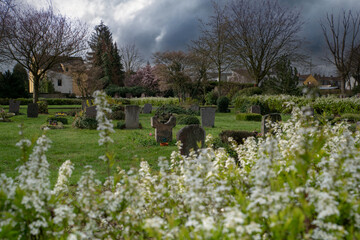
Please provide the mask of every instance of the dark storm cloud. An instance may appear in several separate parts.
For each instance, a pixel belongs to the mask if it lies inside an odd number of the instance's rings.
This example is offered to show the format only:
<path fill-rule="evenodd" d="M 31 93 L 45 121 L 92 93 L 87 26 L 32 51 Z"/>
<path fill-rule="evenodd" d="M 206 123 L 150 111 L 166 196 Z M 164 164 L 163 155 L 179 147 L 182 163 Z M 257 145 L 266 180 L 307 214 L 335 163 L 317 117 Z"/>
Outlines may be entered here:
<path fill-rule="evenodd" d="M 146 60 L 150 59 L 153 53 L 157 51 L 176 50 L 186 50 L 186 45 L 192 40 L 198 37 L 198 18 L 206 19 L 212 12 L 212 7 L 211 0 L 75 0 L 52 0 L 54 5 L 61 12 L 70 16 L 75 16 L 89 23 L 93 27 L 102 20 L 109 26 L 118 45 L 135 43 L 140 50 Z M 320 25 L 320 20 L 325 18 L 327 12 L 332 12 L 336 13 L 342 9 L 356 11 L 360 11 L 360 0 L 279 0 L 282 5 L 286 7 L 297 8 L 301 13 L 302 19 L 304 23 L 302 30 L 299 34 L 304 41 L 304 52 L 311 56 L 315 61 L 324 55 L 325 48 Z M 38 6 L 46 4 L 47 0 L 25 0 L 31 3 Z M 226 0 L 219 0 L 220 4 Z"/>

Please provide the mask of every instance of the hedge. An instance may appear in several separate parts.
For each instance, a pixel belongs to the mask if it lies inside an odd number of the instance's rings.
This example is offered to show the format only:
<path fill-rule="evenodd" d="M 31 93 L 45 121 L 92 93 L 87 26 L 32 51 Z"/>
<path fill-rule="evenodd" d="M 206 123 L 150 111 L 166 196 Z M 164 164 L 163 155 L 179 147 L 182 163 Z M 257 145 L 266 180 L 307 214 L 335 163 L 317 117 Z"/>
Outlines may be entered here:
<path fill-rule="evenodd" d="M 332 114 L 355 113 L 360 113 L 360 98 L 355 97 L 347 98 L 338 98 L 334 96 L 326 97 L 312 98 L 300 97 L 285 95 L 257 95 L 253 96 L 239 96 L 233 100 L 233 104 L 238 112 L 246 112 L 249 107 L 253 105 L 259 105 L 261 109 L 261 114 L 276 113 L 291 113 L 294 105 L 300 108 L 304 106 L 309 106 L 313 108 L 316 113 L 321 114 Z"/>
<path fill-rule="evenodd" d="M 81 99 L 67 98 L 39 98 L 39 101 L 46 101 L 48 105 L 81 105 L 82 100 Z M 28 104 L 33 102 L 33 99 L 31 98 L 18 98 L 14 100 L 16 100 L 20 101 L 20 105 L 28 105 Z M 0 98 L 0 105 L 9 105 L 9 98 Z"/>
<path fill-rule="evenodd" d="M 236 115 L 236 120 L 245 121 L 262 121 L 262 116 L 261 114 L 251 113 L 240 113 Z"/>

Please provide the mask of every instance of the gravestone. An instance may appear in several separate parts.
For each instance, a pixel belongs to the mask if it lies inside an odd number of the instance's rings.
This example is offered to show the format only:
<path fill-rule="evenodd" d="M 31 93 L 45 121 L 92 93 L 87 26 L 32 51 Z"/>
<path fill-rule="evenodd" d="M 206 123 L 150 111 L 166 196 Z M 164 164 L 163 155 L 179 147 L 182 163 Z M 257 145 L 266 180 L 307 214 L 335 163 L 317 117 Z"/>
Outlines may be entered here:
<path fill-rule="evenodd" d="M 198 113 L 200 111 L 200 107 L 197 105 L 195 104 L 190 106 L 190 110 L 191 110 Z"/>
<path fill-rule="evenodd" d="M 125 128 L 130 129 L 135 129 L 139 128 L 139 117 L 140 107 L 136 105 L 126 105 L 125 108 Z"/>
<path fill-rule="evenodd" d="M 150 104 L 145 104 L 143 108 L 143 113 L 146 114 L 150 114 L 152 111 L 152 105 Z"/>
<path fill-rule="evenodd" d="M 181 155 L 188 155 L 191 149 L 195 150 L 195 151 L 199 149 L 199 145 L 200 145 L 202 149 L 204 146 L 206 134 L 204 129 L 198 125 L 188 125 L 180 130 L 177 134 L 177 141 L 181 141 L 182 145 L 182 147 L 180 151 Z"/>
<path fill-rule="evenodd" d="M 204 107 L 200 109 L 201 119 L 201 123 L 202 127 L 214 127 L 215 118 L 215 114 L 216 108 L 212 107 Z"/>
<path fill-rule="evenodd" d="M 249 112 L 252 113 L 261 114 L 261 110 L 260 106 L 256 105 L 254 105 L 249 108 Z"/>
<path fill-rule="evenodd" d="M 9 100 L 9 112 L 12 113 L 19 114 L 20 106 L 20 101 L 13 100 Z"/>
<path fill-rule="evenodd" d="M 92 100 L 90 99 L 86 99 L 82 100 L 82 110 L 84 110 L 88 107 L 90 107 L 94 104 L 92 104 Z"/>
<path fill-rule="evenodd" d="M 305 116 L 314 116 L 314 108 L 307 106 L 305 106 L 301 108 L 302 114 Z"/>
<path fill-rule="evenodd" d="M 261 128 L 261 132 L 262 136 L 266 135 L 266 133 L 270 131 L 270 128 L 266 126 L 267 121 L 275 122 L 282 121 L 281 115 L 278 113 L 273 113 L 265 115 L 262 118 Z"/>
<path fill-rule="evenodd" d="M 130 93 L 126 93 L 126 98 L 132 98 L 132 94 Z"/>
<path fill-rule="evenodd" d="M 144 94 L 143 92 L 141 95 L 141 98 L 145 98 L 146 96 L 145 92 Z"/>
<path fill-rule="evenodd" d="M 38 104 L 36 103 L 29 103 L 27 109 L 27 117 L 33 118 L 37 118 L 38 117 L 39 109 Z"/>
<path fill-rule="evenodd" d="M 168 142 L 172 141 L 172 130 L 176 125 L 176 118 L 173 116 L 172 115 L 166 123 L 163 123 L 159 121 L 157 116 L 155 116 L 151 118 L 151 125 L 154 129 L 155 127 L 155 138 L 158 143 L 164 142 Z"/>
<path fill-rule="evenodd" d="M 91 107 L 86 107 L 85 110 L 85 116 L 88 118 L 96 118 L 97 113 L 96 106 L 89 106 Z"/>

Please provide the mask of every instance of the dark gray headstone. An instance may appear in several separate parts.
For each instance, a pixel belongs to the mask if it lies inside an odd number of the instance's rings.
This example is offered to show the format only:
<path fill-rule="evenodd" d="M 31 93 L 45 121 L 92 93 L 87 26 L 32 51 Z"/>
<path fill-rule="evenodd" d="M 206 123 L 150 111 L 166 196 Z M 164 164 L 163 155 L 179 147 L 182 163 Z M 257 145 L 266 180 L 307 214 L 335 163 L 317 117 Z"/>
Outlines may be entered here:
<path fill-rule="evenodd" d="M 215 119 L 215 114 L 216 108 L 212 107 L 204 107 L 200 109 L 201 119 L 201 123 L 202 127 L 214 127 Z"/>
<path fill-rule="evenodd" d="M 139 128 L 139 117 L 140 107 L 136 105 L 126 105 L 125 108 L 125 128 L 130 129 L 135 129 Z"/>
<path fill-rule="evenodd" d="M 169 120 L 165 123 L 162 123 L 159 121 L 157 116 L 155 116 L 151 118 L 151 125 L 154 129 L 155 127 L 155 138 L 158 143 L 165 142 L 171 142 L 172 140 L 172 130 L 176 125 L 176 118 L 173 116 L 171 116 Z"/>
<path fill-rule="evenodd" d="M 36 103 L 29 103 L 27 109 L 27 117 L 33 118 L 37 118 L 38 117 L 39 109 L 38 104 Z"/>
<path fill-rule="evenodd" d="M 177 141 L 181 141 L 182 145 L 182 150 L 181 148 L 180 153 L 183 155 L 188 155 L 191 149 L 194 149 L 195 151 L 199 149 L 199 145 L 200 145 L 202 149 L 204 146 L 206 134 L 204 129 L 198 125 L 188 125 L 180 130 L 177 134 Z"/>
<path fill-rule="evenodd" d="M 20 106 L 20 101 L 14 100 L 9 100 L 9 112 L 12 113 L 19 114 Z"/>
<path fill-rule="evenodd" d="M 96 118 L 97 113 L 96 106 L 89 106 L 91 107 L 86 107 L 85 112 L 85 116 L 88 118 Z"/>
<path fill-rule="evenodd" d="M 146 114 L 150 114 L 152 111 L 152 105 L 150 104 L 145 104 L 143 108 L 143 113 Z"/>
<path fill-rule="evenodd" d="M 254 105 L 249 108 L 249 112 L 252 113 L 261 114 L 261 110 L 260 106 L 256 105 Z"/>
<path fill-rule="evenodd" d="M 132 98 L 132 94 L 130 93 L 126 93 L 126 98 Z"/>
<path fill-rule="evenodd" d="M 84 99 L 82 102 L 82 110 L 84 110 L 88 107 L 90 107 L 94 104 L 92 104 L 92 100 L 90 99 Z"/>
<path fill-rule="evenodd" d="M 262 118 L 261 129 L 261 133 L 264 137 L 265 134 L 271 130 L 266 126 L 267 121 L 276 122 L 282 121 L 281 115 L 278 113 L 273 113 L 265 115 Z"/>

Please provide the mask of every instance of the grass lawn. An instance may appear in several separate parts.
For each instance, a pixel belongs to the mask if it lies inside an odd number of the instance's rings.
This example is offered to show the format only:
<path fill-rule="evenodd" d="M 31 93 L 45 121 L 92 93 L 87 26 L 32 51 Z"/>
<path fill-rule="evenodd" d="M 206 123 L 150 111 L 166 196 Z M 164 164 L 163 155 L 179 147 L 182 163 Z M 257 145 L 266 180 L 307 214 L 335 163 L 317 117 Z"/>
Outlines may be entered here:
<path fill-rule="evenodd" d="M 71 127 L 72 117 L 68 117 L 69 125 L 65 125 L 65 128 L 60 130 L 49 130 L 46 134 L 52 141 L 51 147 L 47 155 L 50 165 L 52 185 L 56 181 L 58 169 L 65 160 L 70 159 L 74 164 L 75 168 L 70 183 L 75 184 L 81 175 L 86 165 L 92 165 L 96 172 L 98 180 L 104 180 L 107 175 L 106 170 L 106 164 L 97 158 L 104 153 L 104 149 L 98 146 L 98 132 L 94 130 L 75 129 Z M 150 119 L 154 114 L 140 114 L 140 121 L 143 127 L 142 129 L 132 130 L 123 130 L 115 129 L 116 132 L 112 135 L 114 142 L 110 148 L 116 155 L 116 165 L 126 170 L 133 167 L 138 168 L 141 159 L 147 160 L 153 169 L 157 169 L 157 159 L 162 156 L 169 158 L 172 151 L 176 150 L 175 141 L 167 147 L 160 146 L 155 142 L 154 137 L 155 130 L 150 126 Z M 20 110 L 24 115 L 15 116 L 11 118 L 12 122 L 0 122 L 0 174 L 5 172 L 7 176 L 16 176 L 17 172 L 16 168 L 21 163 L 16 160 L 20 157 L 20 149 L 14 145 L 21 139 L 18 134 L 19 130 L 18 125 L 22 123 L 24 126 L 24 135 L 29 139 L 35 141 L 42 133 L 40 126 L 46 122 L 48 115 L 41 114 L 35 119 L 26 117 L 26 106 L 21 106 Z M 206 134 L 211 134 L 216 137 L 223 130 L 237 130 L 260 131 L 261 122 L 252 122 L 236 121 L 234 113 L 216 113 L 215 128 L 205 128 Z M 177 125 L 173 131 L 173 138 L 176 139 L 176 133 L 185 125 Z M 59 109 L 49 109 L 49 113 L 53 113 L 61 111 L 70 111 L 67 109 L 61 110 L 59 105 L 50 107 L 59 107 Z M 112 171 L 116 171 L 116 167 L 113 167 Z M 116 120 L 113 125 L 116 126 Z M 152 136 L 148 136 L 151 132 Z"/>

